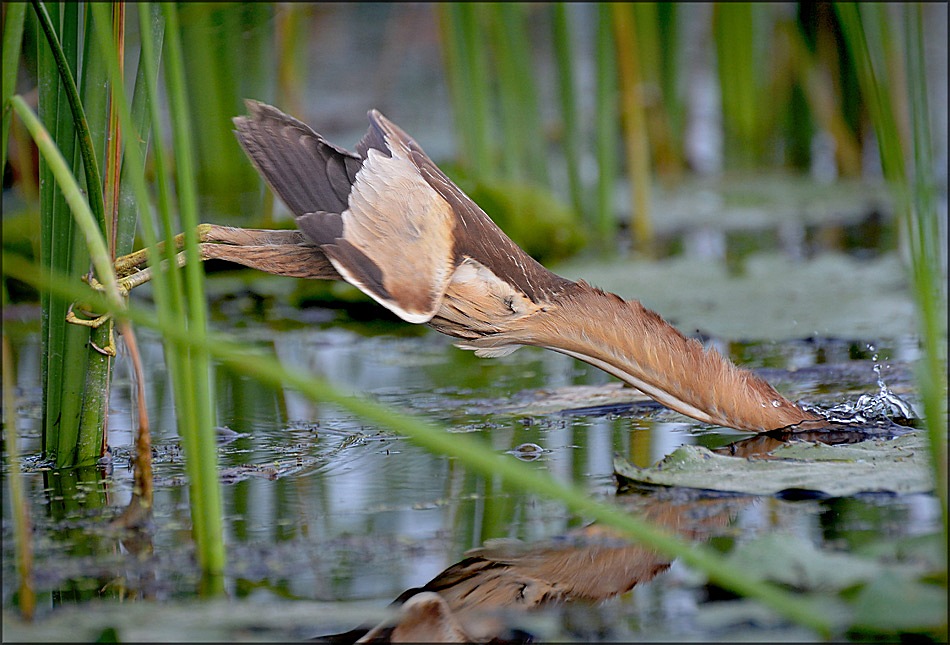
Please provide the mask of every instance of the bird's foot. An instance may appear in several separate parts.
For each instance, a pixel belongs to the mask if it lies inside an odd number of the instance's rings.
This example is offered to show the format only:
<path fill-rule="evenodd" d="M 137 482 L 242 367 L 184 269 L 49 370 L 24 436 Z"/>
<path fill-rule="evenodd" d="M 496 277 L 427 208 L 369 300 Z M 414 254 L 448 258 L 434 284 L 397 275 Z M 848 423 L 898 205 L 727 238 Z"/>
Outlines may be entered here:
<path fill-rule="evenodd" d="M 71 324 L 87 327 L 91 329 L 97 329 L 108 323 L 108 343 L 102 348 L 90 339 L 90 345 L 97 351 L 108 356 L 116 356 L 116 346 L 114 336 L 114 326 L 112 313 L 98 315 L 86 308 L 82 303 L 75 302 L 69 305 L 66 315 L 66 321 Z M 105 287 L 92 276 L 86 275 L 81 279 L 98 292 L 105 292 Z M 127 297 L 130 288 L 123 283 L 128 278 L 123 278 L 119 283 L 119 292 L 122 297 Z"/>

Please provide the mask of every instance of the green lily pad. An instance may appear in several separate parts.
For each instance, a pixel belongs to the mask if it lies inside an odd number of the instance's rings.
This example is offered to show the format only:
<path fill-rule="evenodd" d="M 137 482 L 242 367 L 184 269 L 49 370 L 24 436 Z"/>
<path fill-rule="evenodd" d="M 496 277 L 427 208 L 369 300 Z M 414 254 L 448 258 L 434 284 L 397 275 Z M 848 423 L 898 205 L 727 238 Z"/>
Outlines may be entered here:
<path fill-rule="evenodd" d="M 921 567 L 903 563 L 882 564 L 878 559 L 858 556 L 843 552 L 823 551 L 816 548 L 812 542 L 796 536 L 784 534 L 769 534 L 739 546 L 728 556 L 728 561 L 750 575 L 786 585 L 802 592 L 835 593 L 853 587 L 866 584 L 881 575 L 883 567 L 902 577 L 918 576 L 927 573 Z"/>
<path fill-rule="evenodd" d="M 810 491 L 835 497 L 854 495 L 863 492 L 924 493 L 932 491 L 934 486 L 930 470 L 927 443 L 922 435 L 913 433 L 890 440 L 873 440 L 842 446 L 803 442 L 785 445 L 772 452 L 773 459 L 749 459 L 720 455 L 700 446 L 682 445 L 652 468 L 639 468 L 620 458 L 615 458 L 614 470 L 619 477 L 635 482 L 656 485 L 675 486 L 758 495 L 773 495 L 788 491 Z"/>
<path fill-rule="evenodd" d="M 727 563 L 753 577 L 791 587 L 806 601 L 814 605 L 815 611 L 828 617 L 836 632 L 877 639 L 902 634 L 925 634 L 938 640 L 945 639 L 947 620 L 947 585 L 927 583 L 924 579 L 943 570 L 940 563 L 924 563 L 915 558 L 894 558 L 888 553 L 871 556 L 817 549 L 811 541 L 795 535 L 770 533 L 738 546 L 727 556 Z M 780 623 L 781 619 L 771 610 L 748 600 L 711 603 L 702 609 L 699 621 L 708 629 L 723 629 L 749 623 L 762 624 Z M 927 542 L 942 541 L 942 534 L 924 536 Z"/>
<path fill-rule="evenodd" d="M 904 633 L 909 632 L 924 632 L 942 634 L 941 640 L 946 640 L 948 619 L 948 596 L 946 586 L 927 584 L 884 570 L 861 591 L 854 602 L 854 628 L 861 631 Z"/>

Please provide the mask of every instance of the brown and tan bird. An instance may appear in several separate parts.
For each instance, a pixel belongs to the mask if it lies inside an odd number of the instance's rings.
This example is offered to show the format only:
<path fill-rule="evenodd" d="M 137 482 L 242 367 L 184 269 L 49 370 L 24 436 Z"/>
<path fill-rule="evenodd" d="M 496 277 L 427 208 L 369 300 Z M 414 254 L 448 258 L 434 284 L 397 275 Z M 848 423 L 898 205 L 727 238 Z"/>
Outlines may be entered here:
<path fill-rule="evenodd" d="M 426 323 L 441 332 L 463 339 L 458 346 L 484 357 L 504 356 L 524 344 L 544 347 L 583 360 L 623 380 L 672 409 L 702 421 L 752 431 L 773 430 L 817 418 L 796 406 L 752 373 L 738 368 L 717 353 L 686 337 L 641 304 L 556 275 L 531 258 L 434 164 L 413 139 L 376 110 L 369 111 L 370 128 L 352 153 L 330 143 L 306 125 L 268 105 L 248 101 L 250 116 L 234 118 L 238 140 L 266 181 L 296 216 L 297 227 L 321 250 L 339 275 L 408 323 Z"/>
<path fill-rule="evenodd" d="M 370 128 L 352 153 L 329 142 L 307 125 L 271 106 L 247 100 L 250 115 L 234 118 L 237 138 L 261 175 L 295 215 L 299 231 L 268 231 L 201 225 L 202 257 L 225 259 L 281 275 L 345 280 L 409 323 L 424 323 L 461 341 L 457 345 L 482 357 L 501 357 L 524 345 L 544 347 L 584 361 L 610 373 L 672 409 L 704 422 L 760 433 L 820 418 L 790 402 L 763 380 L 685 336 L 642 304 L 554 274 L 530 257 L 436 166 L 413 139 L 376 110 L 369 111 Z M 132 287 L 149 278 L 130 275 L 125 283 Z"/>

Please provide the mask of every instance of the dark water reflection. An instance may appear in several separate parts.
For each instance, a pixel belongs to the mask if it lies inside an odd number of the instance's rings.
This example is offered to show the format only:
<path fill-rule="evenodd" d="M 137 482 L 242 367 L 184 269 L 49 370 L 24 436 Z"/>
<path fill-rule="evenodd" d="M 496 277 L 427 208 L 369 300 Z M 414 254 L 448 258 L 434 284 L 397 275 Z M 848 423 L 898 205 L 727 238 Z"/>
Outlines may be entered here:
<path fill-rule="evenodd" d="M 276 390 L 219 367 L 215 373 L 228 554 L 227 589 L 231 597 L 271 603 L 282 599 L 334 602 L 368 601 L 381 609 L 408 589 L 423 587 L 474 550 L 512 538 L 529 551 L 594 529 L 556 503 L 512 489 L 499 479 L 472 474 L 454 460 L 435 456 L 332 405 L 311 403 L 295 392 Z M 685 442 L 720 448 L 748 435 L 707 427 L 650 403 L 532 415 L 491 412 L 534 389 L 610 383 L 610 379 L 595 369 L 555 353 L 526 349 L 490 362 L 453 348 L 447 338 L 406 326 L 352 323 L 326 312 L 322 324 L 295 325 L 280 312 L 256 319 L 240 314 L 240 300 L 219 310 L 216 324 L 249 343 L 271 347 L 283 363 L 317 373 L 346 389 L 440 422 L 455 432 L 475 433 L 501 454 L 531 442 L 544 450 L 528 464 L 610 500 L 617 494 L 612 465 L 615 452 L 639 466 L 649 466 Z M 33 516 L 40 612 L 47 616 L 57 607 L 96 598 L 172 600 L 194 598 L 197 587 L 184 468 L 159 343 L 146 331 L 140 329 L 155 444 L 155 518 L 145 539 L 114 531 L 106 524 L 131 498 L 132 403 L 127 358 L 120 358 L 113 392 L 110 441 L 114 456 L 111 473 L 30 471 L 25 477 Z M 747 497 L 726 500 L 692 499 L 686 503 L 642 492 L 617 498 L 645 515 L 674 514 L 678 533 L 723 549 L 769 532 L 792 533 L 820 545 L 848 551 L 874 535 L 909 536 L 934 530 L 938 509 L 931 496 L 870 496 L 840 500 L 787 500 Z M 791 398 L 824 404 L 876 389 L 873 363 L 857 341 L 814 340 L 735 347 L 732 356 L 763 373 Z M 704 633 L 690 618 L 709 592 L 677 563 L 652 560 L 633 584 L 615 586 L 618 593 L 635 584 L 635 592 L 616 598 L 604 634 L 618 636 L 662 632 L 682 637 Z M 37 335 L 26 331 L 18 340 L 21 453 L 35 456 L 39 449 Z M 16 590 L 9 503 L 3 498 L 3 607 L 14 607 Z M 317 636 L 360 626 L 332 613 L 315 615 L 293 634 Z M 891 360 L 886 377 L 894 392 L 909 393 L 911 379 L 906 360 Z M 897 357 L 907 344 L 876 342 L 878 352 Z M 715 505 L 720 511 L 695 514 L 696 505 Z"/>

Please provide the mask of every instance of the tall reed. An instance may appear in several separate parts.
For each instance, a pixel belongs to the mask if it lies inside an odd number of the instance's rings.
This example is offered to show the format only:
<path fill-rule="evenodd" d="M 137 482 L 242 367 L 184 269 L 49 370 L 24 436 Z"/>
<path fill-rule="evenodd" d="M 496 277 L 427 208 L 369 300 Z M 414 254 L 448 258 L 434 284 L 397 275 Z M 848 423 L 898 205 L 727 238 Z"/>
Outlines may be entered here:
<path fill-rule="evenodd" d="M 937 198 L 924 64 L 921 7 L 917 4 L 903 5 L 901 17 L 904 27 L 906 75 L 900 74 L 895 78 L 893 62 L 882 55 L 893 47 L 892 40 L 901 35 L 891 32 L 891 17 L 884 14 L 886 7 L 840 3 L 835 6 L 841 21 L 847 43 L 858 69 L 858 76 L 878 142 L 883 172 L 895 195 L 899 221 L 909 252 L 909 270 L 918 316 L 918 328 L 924 352 L 917 365 L 917 376 L 931 448 L 937 495 L 940 500 L 945 537 L 948 527 L 947 488 L 947 390 L 946 307 L 945 258 L 937 214 Z M 903 111 L 894 103 L 899 97 L 909 104 L 909 123 L 901 124 L 897 116 Z M 902 132 L 913 133 L 908 140 L 902 137 Z"/>
<path fill-rule="evenodd" d="M 259 216 L 256 200 L 247 199 L 247 193 L 257 188 L 258 177 L 247 161 L 231 131 L 231 118 L 243 109 L 243 97 L 271 101 L 276 87 L 272 24 L 278 5 L 274 3 L 184 3 L 176 7 L 179 27 L 175 37 L 181 41 L 182 54 L 188 62 L 182 78 L 187 96 L 189 113 L 199 127 L 192 128 L 191 139 L 195 149 L 192 167 L 195 174 L 195 182 L 203 201 L 203 210 L 214 214 L 215 219 L 230 218 L 249 219 Z"/>
<path fill-rule="evenodd" d="M 945 275 L 946 247 L 942 244 L 937 202 L 938 196 L 932 140 L 925 65 L 922 8 L 918 2 L 903 5 L 907 50 L 907 74 L 912 136 L 912 148 L 914 162 L 912 218 L 907 221 L 907 236 L 911 250 L 911 269 L 915 300 L 919 314 L 919 329 L 925 353 L 918 367 L 918 380 L 930 438 L 937 493 L 942 503 L 944 534 L 948 538 L 948 503 L 947 418 L 947 320 L 946 316 L 947 296 Z"/>
<path fill-rule="evenodd" d="M 4 7 L 5 11 L 2 38 L 2 67 L 0 67 L 2 94 L 2 123 L 0 123 L 2 142 L 0 149 L 0 171 L 6 166 L 10 126 L 12 121 L 12 111 L 8 106 L 8 100 L 15 93 L 21 46 L 27 11 L 27 3 L 19 2 L 11 2 Z"/>
<path fill-rule="evenodd" d="M 552 5 L 552 41 L 555 54 L 558 96 L 563 133 L 561 139 L 563 145 L 570 198 L 575 213 L 584 218 L 589 219 L 584 189 L 580 175 L 580 157 L 582 153 L 581 134 L 575 77 L 575 49 L 572 41 L 573 33 L 569 12 L 574 9 L 566 3 L 558 2 Z"/>
<path fill-rule="evenodd" d="M 438 6 L 440 28 L 443 45 L 443 53 L 446 61 L 448 81 L 453 100 L 456 127 L 461 134 L 462 146 L 462 161 L 476 177 L 490 177 L 493 172 L 489 110 L 490 90 L 485 49 L 480 45 L 480 34 L 477 5 L 465 3 L 447 3 Z"/>
<path fill-rule="evenodd" d="M 614 29 L 618 64 L 623 126 L 628 178 L 631 193 L 630 226 L 632 241 L 636 250 L 648 254 L 653 248 L 653 232 L 651 218 L 651 176 L 645 99 L 643 95 L 644 82 L 641 59 L 643 45 L 639 42 L 635 8 L 630 5 L 612 4 Z"/>
<path fill-rule="evenodd" d="M 206 333 L 206 305 L 197 246 L 197 204 L 192 166 L 192 147 L 176 11 L 173 5 L 162 5 L 160 12 L 147 2 L 139 5 L 141 41 L 142 90 L 147 96 L 144 102 L 155 137 L 154 145 L 159 193 L 159 212 L 166 235 L 165 258 L 171 268 L 166 281 L 164 272 L 156 271 L 155 294 L 158 316 L 162 323 L 182 329 L 200 340 Z M 165 354 L 175 394 L 177 423 L 185 446 L 194 536 L 204 585 L 202 590 L 214 594 L 222 591 L 221 580 L 225 560 L 220 485 L 217 476 L 217 461 L 209 361 L 206 352 L 166 339 Z M 153 263 L 161 259 L 145 186 L 144 148 L 132 145 L 126 148 L 127 180 L 138 204 L 143 221 L 142 229 Z M 158 50 L 163 42 L 166 36 L 166 82 L 172 117 L 175 165 L 179 202 L 175 209 L 167 163 L 172 158 L 165 146 L 158 109 Z M 136 122 L 123 87 L 116 83 L 115 102 L 120 122 L 126 131 L 136 135 Z M 185 252 L 189 266 L 182 277 L 174 258 L 177 250 L 173 241 L 178 218 L 186 229 Z M 110 64 L 113 79 L 122 78 L 118 59 L 113 55 L 115 44 L 100 35 L 100 53 Z M 100 22 L 106 18 L 99 7 L 92 9 Z"/>
<path fill-rule="evenodd" d="M 223 576 L 225 561 L 220 484 L 217 477 L 217 444 L 214 429 L 214 414 L 209 355 L 200 342 L 188 347 L 175 343 L 176 349 L 186 358 L 177 383 L 177 401 L 182 402 L 178 409 L 188 415 L 184 421 L 179 420 L 179 427 L 187 450 L 186 463 L 190 481 L 189 496 L 193 510 L 193 529 L 199 550 L 199 563 L 206 576 L 207 592 L 216 593 L 223 591 Z M 167 25 L 166 78 L 176 162 L 179 218 L 184 231 L 186 263 L 184 280 L 187 309 L 184 328 L 191 337 L 203 342 L 207 333 L 207 305 L 204 292 L 203 271 L 199 258 L 197 233 L 198 217 L 197 193 L 194 177 L 192 132 L 185 81 L 184 60 L 179 34 L 178 12 L 173 4 L 163 4 L 162 8 Z M 175 248 L 171 240 L 166 240 L 167 249 Z"/>
<path fill-rule="evenodd" d="M 5 415 L 3 422 L 3 442 L 5 459 L 8 465 L 6 479 L 9 491 L 13 529 L 13 541 L 18 581 L 18 604 L 20 612 L 25 620 L 32 620 L 35 611 L 36 601 L 33 583 L 33 545 L 31 539 L 31 520 L 26 498 L 19 452 L 19 437 L 16 400 L 17 382 L 9 340 L 5 331 L 0 339 L 2 356 L 3 408 Z M 2 39 L 2 65 L 0 69 L 2 80 L 2 143 L 0 147 L 0 172 L 6 164 L 9 133 L 13 112 L 8 102 L 14 93 L 22 39 L 27 9 L 26 3 L 10 3 L 5 6 L 4 24 Z M 9 301 L 6 285 L 0 287 L 4 307 Z"/>
<path fill-rule="evenodd" d="M 87 4 L 84 69 L 95 69 L 97 78 L 111 79 L 113 118 L 102 118 L 92 130 L 104 141 L 108 130 L 115 145 L 125 140 L 124 155 L 116 148 L 109 154 L 111 227 L 102 226 L 102 196 L 86 198 L 76 178 L 76 164 L 71 167 L 41 122 L 19 96 L 9 101 L 40 149 L 45 173 L 63 201 L 59 214 L 67 218 L 74 245 L 85 254 L 81 272 L 65 260 L 51 241 L 44 243 L 44 258 L 56 260 L 60 265 L 44 267 L 51 274 L 78 277 L 86 272 L 90 258 L 108 299 L 108 311 L 121 312 L 125 306 L 116 281 L 108 240 L 114 240 L 113 250 L 119 243 L 117 218 L 124 212 L 142 215 L 142 231 L 158 262 L 156 230 L 148 200 L 144 164 L 148 125 L 155 126 L 161 212 L 169 237 L 176 230 L 177 218 L 192 234 L 185 244 L 190 263 L 183 280 L 165 280 L 162 271 L 156 276 L 155 289 L 161 323 L 187 330 L 189 335 L 200 340 L 205 335 L 205 302 L 202 284 L 203 274 L 197 254 L 197 210 L 191 163 L 192 148 L 175 7 L 167 4 L 160 11 L 146 4 L 138 5 L 142 40 L 138 93 L 132 113 L 123 83 L 122 56 L 122 12 L 110 13 L 108 5 Z M 208 356 L 201 346 L 183 345 L 170 340 L 166 352 L 174 379 L 179 428 L 186 446 L 195 536 L 200 564 L 209 592 L 220 592 L 224 553 Z M 166 32 L 169 36 L 166 77 L 172 117 L 179 205 L 174 209 L 165 162 L 173 157 L 166 155 L 159 125 L 157 89 L 158 53 Z M 56 19 L 46 20 L 52 54 L 49 66 L 60 74 L 64 83 L 45 83 L 46 93 L 63 84 L 69 94 L 70 46 L 58 52 L 57 23 L 71 44 L 75 44 L 80 15 L 67 6 L 56 7 Z M 63 408 L 78 412 L 81 402 L 94 401 L 59 373 L 47 369 L 46 382 Z M 66 126 L 76 125 L 83 146 L 91 141 L 78 92 L 72 92 L 70 116 L 52 120 L 55 127 L 71 132 Z M 96 457 L 102 443 L 59 432 L 57 446 L 92 447 Z M 64 319 L 68 303 L 54 290 L 46 302 L 63 303 L 63 315 L 53 312 L 45 314 L 50 326 Z M 101 182 L 93 174 L 95 157 L 84 151 L 87 186 Z M 87 417 L 102 419 L 106 389 Z M 36 3 L 37 14 L 45 21 L 45 6 Z M 41 91 L 41 107 L 54 101 Z M 68 152 L 73 139 L 61 134 Z M 63 327 L 67 335 L 75 328 L 85 333 L 86 327 Z M 122 177 L 118 176 L 119 160 L 124 157 Z M 57 228 L 66 228 L 66 220 L 56 222 Z M 52 94 L 65 105 L 67 98 Z M 54 224 L 44 224 L 44 228 L 54 231 Z M 61 447 L 56 454 L 63 455 L 69 451 Z M 138 132 L 144 122 L 144 137 Z M 122 205 L 123 189 L 127 201 Z M 163 23 L 172 26 L 165 32 Z"/>
<path fill-rule="evenodd" d="M 597 22 L 595 44 L 596 85 L 595 90 L 595 153 L 597 162 L 596 205 L 593 227 L 597 234 L 597 241 L 602 248 L 610 248 L 616 231 L 616 218 L 614 206 L 614 196 L 618 163 L 617 84 L 617 67 L 611 9 L 607 4 L 599 4 L 597 8 Z"/>
<path fill-rule="evenodd" d="M 96 393 L 108 389 L 108 358 L 94 348 L 95 340 L 102 342 L 102 335 L 65 321 L 71 303 L 53 298 L 43 299 L 44 382 L 44 451 L 59 467 L 95 463 L 101 453 L 104 429 L 98 415 L 85 415 L 83 406 L 86 393 L 90 396 L 89 407 L 97 407 Z M 48 6 L 34 1 L 33 8 L 45 39 L 38 49 L 38 74 L 40 78 L 39 111 L 41 120 L 52 124 L 51 135 L 70 165 L 71 175 L 84 177 L 93 216 L 101 233 L 105 228 L 99 167 L 76 79 L 80 58 L 79 43 L 84 34 L 82 29 L 83 7 L 77 4 Z M 66 199 L 56 186 L 45 158 L 41 163 L 41 258 L 46 265 L 74 275 L 83 275 L 89 271 L 90 257 L 79 228 L 74 225 Z M 84 70 L 98 78 L 79 77 L 84 89 L 99 83 L 100 93 L 104 78 L 90 65 Z"/>
<path fill-rule="evenodd" d="M 33 620 L 36 604 L 34 587 L 33 556 L 33 547 L 31 537 L 31 521 L 24 488 L 22 467 L 19 454 L 16 389 L 12 384 L 16 382 L 11 347 L 5 332 L 0 339 L 2 343 L 2 377 L 5 384 L 3 388 L 4 432 L 4 448 L 5 458 L 8 464 L 7 483 L 9 487 L 13 526 L 13 540 L 18 581 L 18 605 L 22 616 L 27 620 Z M 3 303 L 7 302 L 6 289 L 3 289 Z"/>

